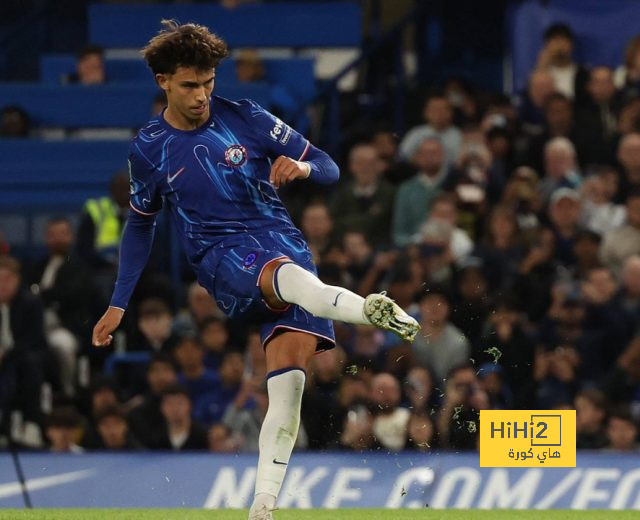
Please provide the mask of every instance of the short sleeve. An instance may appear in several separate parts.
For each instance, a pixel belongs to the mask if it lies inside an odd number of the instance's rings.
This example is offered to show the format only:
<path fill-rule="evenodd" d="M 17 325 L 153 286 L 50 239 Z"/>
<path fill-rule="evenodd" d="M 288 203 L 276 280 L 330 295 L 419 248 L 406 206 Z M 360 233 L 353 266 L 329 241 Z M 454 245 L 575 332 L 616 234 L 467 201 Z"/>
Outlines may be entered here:
<path fill-rule="evenodd" d="M 159 212 L 162 208 L 163 203 L 162 198 L 157 187 L 157 182 L 154 175 L 154 169 L 152 163 L 142 154 L 134 140 L 130 151 L 128 160 L 130 183 L 130 205 L 133 210 L 143 215 L 150 216 Z"/>
<path fill-rule="evenodd" d="M 306 138 L 291 127 L 256 103 L 250 100 L 241 100 L 239 103 L 244 111 L 247 121 L 251 126 L 259 135 L 260 141 L 269 157 L 274 159 L 282 155 L 289 157 L 296 160 L 303 160 L 310 148 L 310 143 Z"/>

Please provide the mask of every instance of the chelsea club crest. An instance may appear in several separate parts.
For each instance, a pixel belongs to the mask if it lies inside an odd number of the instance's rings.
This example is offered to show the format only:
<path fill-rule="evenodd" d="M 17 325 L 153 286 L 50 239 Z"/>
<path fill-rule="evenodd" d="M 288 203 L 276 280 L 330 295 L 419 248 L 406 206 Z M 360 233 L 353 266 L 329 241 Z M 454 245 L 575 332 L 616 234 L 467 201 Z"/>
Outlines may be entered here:
<path fill-rule="evenodd" d="M 237 144 L 235 144 L 228 147 L 225 152 L 225 159 L 227 164 L 232 167 L 239 167 L 245 164 L 247 159 L 247 152 L 244 146 Z"/>

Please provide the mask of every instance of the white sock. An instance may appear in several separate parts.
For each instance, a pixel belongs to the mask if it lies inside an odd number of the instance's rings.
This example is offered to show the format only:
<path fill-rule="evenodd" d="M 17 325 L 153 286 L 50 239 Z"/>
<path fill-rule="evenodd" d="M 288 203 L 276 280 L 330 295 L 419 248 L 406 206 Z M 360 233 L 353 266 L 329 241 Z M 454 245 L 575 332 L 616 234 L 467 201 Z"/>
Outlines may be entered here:
<path fill-rule="evenodd" d="M 268 376 L 267 385 L 269 401 L 268 409 L 261 428 L 259 439 L 259 460 L 256 478 L 255 497 L 252 511 L 265 504 L 269 509 L 273 508 L 285 476 L 289 461 L 298 433 L 300 418 L 301 401 L 305 382 L 305 372 L 297 367 L 291 367 L 271 372 Z"/>
<path fill-rule="evenodd" d="M 274 289 L 277 296 L 284 302 L 296 304 L 318 317 L 350 323 L 371 325 L 370 321 L 364 316 L 364 298 L 342 287 L 326 285 L 312 273 L 293 263 L 287 263 L 279 266 L 274 273 Z"/>

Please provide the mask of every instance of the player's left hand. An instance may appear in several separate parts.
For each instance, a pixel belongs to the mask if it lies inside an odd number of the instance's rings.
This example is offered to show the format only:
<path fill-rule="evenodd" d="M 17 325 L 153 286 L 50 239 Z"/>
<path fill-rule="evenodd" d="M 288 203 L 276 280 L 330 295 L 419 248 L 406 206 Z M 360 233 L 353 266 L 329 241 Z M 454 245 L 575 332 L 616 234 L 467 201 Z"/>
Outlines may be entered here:
<path fill-rule="evenodd" d="M 296 179 L 303 179 L 308 177 L 310 173 L 310 166 L 307 162 L 297 161 L 285 156 L 279 156 L 272 164 L 269 181 L 276 189 Z"/>

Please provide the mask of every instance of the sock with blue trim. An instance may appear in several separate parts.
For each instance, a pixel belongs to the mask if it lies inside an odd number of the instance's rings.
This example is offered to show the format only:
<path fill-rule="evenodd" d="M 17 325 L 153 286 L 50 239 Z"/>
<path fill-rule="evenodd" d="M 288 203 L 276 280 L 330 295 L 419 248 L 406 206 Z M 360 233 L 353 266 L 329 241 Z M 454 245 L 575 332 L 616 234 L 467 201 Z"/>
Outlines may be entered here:
<path fill-rule="evenodd" d="M 259 439 L 259 460 L 256 478 L 255 497 L 251 511 L 264 507 L 272 510 L 284 479 L 292 451 L 297 438 L 300 421 L 301 401 L 305 383 L 305 371 L 298 367 L 289 367 L 271 372 L 267 376 L 267 385 L 269 401 L 268 409 L 261 428 Z"/>
<path fill-rule="evenodd" d="M 296 304 L 318 317 L 350 323 L 370 325 L 370 321 L 364 316 L 364 298 L 342 287 L 326 285 L 312 273 L 294 263 L 285 263 L 278 266 L 274 272 L 273 283 L 274 291 L 281 301 Z"/>

